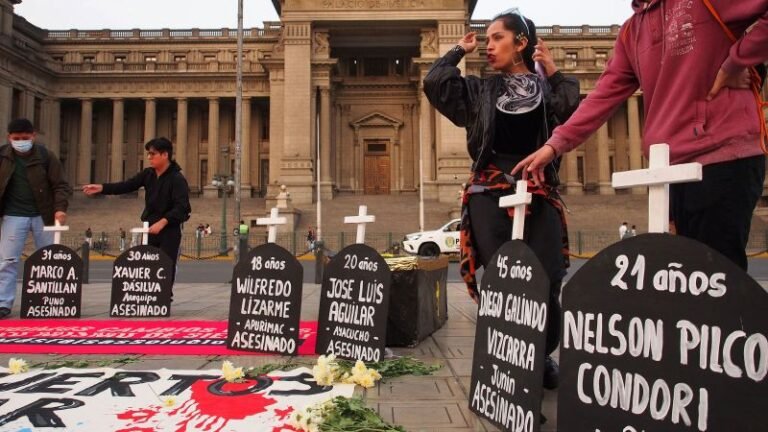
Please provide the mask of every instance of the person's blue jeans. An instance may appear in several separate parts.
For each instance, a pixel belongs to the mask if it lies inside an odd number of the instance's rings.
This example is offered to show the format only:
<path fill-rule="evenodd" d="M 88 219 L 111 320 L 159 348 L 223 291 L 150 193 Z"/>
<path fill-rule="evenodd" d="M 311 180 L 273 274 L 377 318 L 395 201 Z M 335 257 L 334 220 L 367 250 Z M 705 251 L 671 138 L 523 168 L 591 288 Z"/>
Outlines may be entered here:
<path fill-rule="evenodd" d="M 43 232 L 44 222 L 40 216 L 34 217 L 3 216 L 0 231 L 0 307 L 12 308 L 15 299 L 18 264 L 28 233 L 32 232 L 36 248 L 40 249 L 53 243 L 54 236 L 53 232 Z"/>

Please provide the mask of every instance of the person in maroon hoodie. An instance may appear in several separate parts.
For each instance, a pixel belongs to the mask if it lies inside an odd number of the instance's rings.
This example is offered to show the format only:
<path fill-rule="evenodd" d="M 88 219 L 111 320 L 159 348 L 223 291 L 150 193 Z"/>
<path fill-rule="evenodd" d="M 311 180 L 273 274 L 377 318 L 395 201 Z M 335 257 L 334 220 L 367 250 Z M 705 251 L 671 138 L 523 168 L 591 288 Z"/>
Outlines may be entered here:
<path fill-rule="evenodd" d="M 611 59 L 593 91 L 582 103 L 570 119 L 556 130 L 544 146 L 515 166 L 513 173 L 526 169 L 537 183 L 543 180 L 545 166 L 557 157 L 581 144 L 611 117 L 615 109 L 640 88 L 643 93 L 645 120 L 643 135 L 643 151 L 647 158 L 650 144 L 669 143 L 671 163 L 699 162 L 704 165 L 702 182 L 672 185 L 671 216 L 678 234 L 699 240 L 720 252 L 743 268 L 748 268 L 745 248 L 755 205 L 762 192 L 765 173 L 765 159 L 761 146 L 760 121 L 753 92 L 749 89 L 747 68 L 765 62 L 768 57 L 768 0 L 710 0 L 713 7 L 732 32 L 739 38 L 735 43 L 730 40 L 703 0 L 632 0 L 634 15 L 623 25 Z"/>

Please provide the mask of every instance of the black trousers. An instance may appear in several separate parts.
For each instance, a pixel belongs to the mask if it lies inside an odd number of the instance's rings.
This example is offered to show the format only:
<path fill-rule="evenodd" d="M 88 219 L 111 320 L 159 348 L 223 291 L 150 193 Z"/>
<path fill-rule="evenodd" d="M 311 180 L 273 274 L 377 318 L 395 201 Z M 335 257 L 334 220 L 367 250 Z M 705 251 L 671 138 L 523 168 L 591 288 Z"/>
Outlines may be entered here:
<path fill-rule="evenodd" d="M 746 251 L 754 208 L 762 193 L 765 176 L 765 155 L 703 166 L 703 180 L 699 182 L 670 185 L 671 194 L 670 211 L 678 234 L 698 240 L 724 255 L 746 271 L 748 266 Z"/>
<path fill-rule="evenodd" d="M 547 337 L 546 342 L 547 355 L 553 352 L 558 346 L 560 339 L 560 330 L 561 308 L 559 299 L 562 281 L 566 273 L 565 262 L 562 252 L 562 240 L 563 228 L 561 219 L 556 209 L 542 197 L 534 195 L 530 208 L 531 214 L 526 220 L 524 240 L 534 252 L 548 274 L 550 281 Z M 472 240 L 477 254 L 478 264 L 486 268 L 491 258 L 502 245 L 511 239 L 512 221 L 509 217 L 506 209 L 498 208 L 499 194 L 485 192 L 471 195 L 468 201 Z"/>
<path fill-rule="evenodd" d="M 178 225 L 168 225 L 158 234 L 154 235 L 150 234 L 148 237 L 148 244 L 152 246 L 157 247 L 167 254 L 172 262 L 171 281 L 172 287 L 175 280 L 177 263 L 179 255 L 181 238 L 181 227 Z"/>

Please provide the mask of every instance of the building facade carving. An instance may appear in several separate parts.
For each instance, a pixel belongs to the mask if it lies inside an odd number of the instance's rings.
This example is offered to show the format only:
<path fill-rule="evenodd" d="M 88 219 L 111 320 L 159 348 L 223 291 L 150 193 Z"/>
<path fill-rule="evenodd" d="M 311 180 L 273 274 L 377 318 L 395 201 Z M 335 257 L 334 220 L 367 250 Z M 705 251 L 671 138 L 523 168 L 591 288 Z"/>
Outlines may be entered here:
<path fill-rule="evenodd" d="M 467 30 L 478 31 L 481 48 L 459 64 L 464 71 L 479 75 L 494 73 L 486 66 L 483 40 L 488 21 L 470 21 L 474 0 L 325 0 L 321 2 L 275 2 L 282 20 L 244 31 L 243 85 L 244 95 L 243 190 L 249 194 L 275 197 L 284 183 L 297 204 L 312 202 L 317 187 L 314 169 L 320 155 L 321 194 L 328 199 L 338 193 L 415 194 L 423 183 L 426 198 L 453 202 L 456 188 L 467 179 L 470 161 L 466 153 L 465 132 L 435 112 L 423 95 L 421 81 L 436 57 L 450 49 Z M 59 154 L 72 184 L 121 180 L 144 166 L 143 143 L 154 136 L 167 136 L 173 140 L 194 194 L 216 197 L 217 191 L 209 186 L 214 175 L 231 173 L 234 163 L 236 31 L 228 29 L 43 30 L 12 13 L 12 4 L 1 0 L 6 10 L 0 35 L 0 124 L 24 115 L 38 124 L 40 139 Z M 642 168 L 646 163 L 641 154 L 642 98 L 635 94 L 586 144 L 565 156 L 560 168 L 565 194 L 611 194 L 610 176 L 613 171 Z M 561 70 L 580 79 L 583 96 L 591 92 L 612 50 L 619 26 L 553 26 L 536 29 L 549 45 Z M 419 157 L 424 158 L 424 179 L 419 181 Z"/>

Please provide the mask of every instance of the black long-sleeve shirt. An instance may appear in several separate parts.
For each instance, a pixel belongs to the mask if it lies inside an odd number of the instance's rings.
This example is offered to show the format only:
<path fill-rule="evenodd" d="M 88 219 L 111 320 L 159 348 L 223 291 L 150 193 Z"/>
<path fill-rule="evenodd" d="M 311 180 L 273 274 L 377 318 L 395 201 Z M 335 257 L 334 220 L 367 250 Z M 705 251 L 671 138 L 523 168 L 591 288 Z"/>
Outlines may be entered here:
<path fill-rule="evenodd" d="M 189 189 L 188 184 L 181 172 L 181 167 L 173 160 L 167 170 L 158 177 L 153 167 L 145 169 L 126 181 L 114 183 L 103 184 L 103 194 L 122 194 L 135 191 L 141 187 L 145 188 L 145 207 L 140 219 L 153 224 L 163 218 L 167 219 L 169 225 L 179 225 L 189 219 L 191 208 L 189 201 Z"/>

